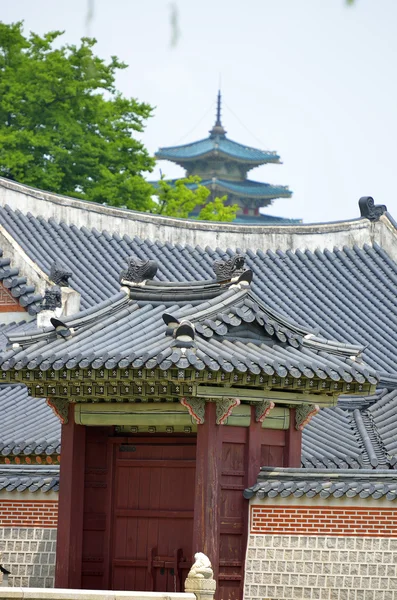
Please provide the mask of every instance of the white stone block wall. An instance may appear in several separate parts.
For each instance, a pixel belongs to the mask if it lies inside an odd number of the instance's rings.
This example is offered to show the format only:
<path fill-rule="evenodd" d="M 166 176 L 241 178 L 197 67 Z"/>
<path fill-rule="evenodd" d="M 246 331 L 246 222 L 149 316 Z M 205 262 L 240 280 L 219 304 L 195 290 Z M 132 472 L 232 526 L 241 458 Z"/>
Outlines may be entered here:
<path fill-rule="evenodd" d="M 39 491 L 32 493 L 27 491 L 21 492 L 11 492 L 1 491 L 0 496 L 0 563 L 11 573 L 8 579 L 9 586 L 36 587 L 54 587 L 57 526 L 58 496 L 56 492 L 43 493 Z"/>
<path fill-rule="evenodd" d="M 314 501 L 310 507 L 310 499 L 289 504 L 283 498 L 263 499 L 252 499 L 250 510 L 250 530 L 246 559 L 244 600 L 295 600 L 299 599 L 322 600 L 397 600 L 397 503 L 393 502 L 357 501 L 340 497 L 337 502 L 323 503 L 323 507 Z"/>
<path fill-rule="evenodd" d="M 16 587 L 54 587 L 56 547 L 56 538 L 57 530 L 53 528 L 38 528 L 16 527 L 8 528 L 0 527 L 0 554 L 2 564 L 10 571 L 9 586 Z"/>

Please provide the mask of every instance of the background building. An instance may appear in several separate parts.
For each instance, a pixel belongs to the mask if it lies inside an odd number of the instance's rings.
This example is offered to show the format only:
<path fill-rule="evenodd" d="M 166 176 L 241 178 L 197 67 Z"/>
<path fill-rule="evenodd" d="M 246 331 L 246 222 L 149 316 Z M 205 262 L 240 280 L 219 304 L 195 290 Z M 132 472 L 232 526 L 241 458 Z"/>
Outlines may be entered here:
<path fill-rule="evenodd" d="M 186 176 L 199 175 L 203 183 L 210 191 L 209 201 L 227 195 L 227 205 L 237 204 L 240 208 L 235 222 L 259 224 L 286 223 L 301 222 L 298 220 L 272 216 L 260 213 L 260 208 L 268 206 L 277 198 L 291 198 L 292 192 L 285 186 L 277 186 L 248 179 L 247 175 L 250 170 L 261 165 L 272 163 L 280 164 L 280 157 L 276 152 L 259 150 L 236 142 L 226 137 L 226 132 L 221 121 L 221 94 L 219 90 L 217 100 L 217 109 L 216 120 L 208 138 L 180 146 L 160 148 L 155 155 L 158 160 L 168 160 L 176 163 L 186 170 Z M 201 207 L 197 207 L 192 215 L 197 215 Z"/>

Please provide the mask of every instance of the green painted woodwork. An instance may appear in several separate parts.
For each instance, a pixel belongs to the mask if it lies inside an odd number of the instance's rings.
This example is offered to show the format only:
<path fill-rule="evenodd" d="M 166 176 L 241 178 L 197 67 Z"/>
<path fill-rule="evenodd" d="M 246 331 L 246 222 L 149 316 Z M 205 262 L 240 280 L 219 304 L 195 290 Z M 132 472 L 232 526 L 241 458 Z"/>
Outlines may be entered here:
<path fill-rule="evenodd" d="M 290 422 L 290 409 L 286 407 L 281 406 L 277 406 L 271 410 L 269 414 L 262 423 L 262 428 L 267 429 L 285 430 L 289 428 Z"/>
<path fill-rule="evenodd" d="M 265 390 L 248 389 L 208 386 L 199 386 L 196 393 L 197 397 L 218 399 L 224 397 L 236 396 L 243 402 L 247 402 L 251 403 L 258 402 L 265 399 L 273 400 L 275 403 L 288 405 L 317 404 L 322 407 L 334 406 L 337 401 L 337 396 L 322 394 L 310 394 L 291 391 L 287 392 L 283 392 L 264 389 Z"/>
<path fill-rule="evenodd" d="M 22 369 L 18 370 L 0 371 L 0 380 L 4 383 L 26 383 L 30 396 L 44 398 L 53 397 L 68 398 L 74 402 L 101 401 L 116 402 L 157 399 L 168 400 L 185 396 L 213 397 L 225 395 L 237 396 L 248 402 L 256 399 L 273 398 L 277 403 L 298 404 L 305 402 L 315 403 L 325 406 L 333 406 L 336 397 L 342 394 L 357 394 L 364 395 L 373 393 L 375 387 L 369 383 L 334 381 L 330 379 L 313 379 L 271 376 L 263 373 L 256 375 L 248 373 L 204 371 L 171 369 L 167 371 L 129 368 L 121 369 L 68 369 L 64 368 L 59 370 L 50 370 L 46 371 Z"/>
<path fill-rule="evenodd" d="M 147 431 L 156 426 L 156 431 L 165 431 L 169 428 L 173 428 L 173 431 L 183 431 L 188 428 L 192 431 L 197 431 L 197 426 L 193 421 L 186 408 L 178 403 L 154 403 L 136 404 L 128 403 L 108 404 L 103 402 L 94 404 L 76 404 L 75 409 L 75 420 L 76 424 L 92 426 L 109 426 L 113 425 L 134 426 L 138 428 L 138 431 Z"/>
<path fill-rule="evenodd" d="M 197 432 L 197 425 L 189 414 L 187 408 L 178 403 L 157 402 L 153 403 L 102 403 L 83 403 L 75 405 L 74 417 L 76 424 L 90 426 L 119 426 L 122 431 L 147 432 Z M 289 429 L 289 409 L 285 407 L 275 407 L 261 425 L 264 429 Z M 251 416 L 251 409 L 249 404 L 241 404 L 233 409 L 232 415 L 228 417 L 225 425 L 249 427 Z"/>
<path fill-rule="evenodd" d="M 251 419 L 251 409 L 250 405 L 246 404 L 241 404 L 233 409 L 232 413 L 225 422 L 225 425 L 230 426 L 240 426 L 249 427 Z"/>
<path fill-rule="evenodd" d="M 284 430 L 289 428 L 290 418 L 290 411 L 288 407 L 276 406 L 267 416 L 262 423 L 262 428 L 267 429 L 271 429 Z M 234 408 L 232 413 L 228 418 L 224 425 L 231 426 L 240 426 L 249 427 L 251 419 L 251 407 L 247 404 L 241 404 Z"/>

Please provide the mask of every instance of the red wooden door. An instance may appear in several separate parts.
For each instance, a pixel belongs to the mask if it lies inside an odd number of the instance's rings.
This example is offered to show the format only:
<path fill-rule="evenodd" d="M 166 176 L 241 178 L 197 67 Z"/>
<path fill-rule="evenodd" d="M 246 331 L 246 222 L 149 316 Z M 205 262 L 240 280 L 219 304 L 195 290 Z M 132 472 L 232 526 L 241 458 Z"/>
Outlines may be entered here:
<path fill-rule="evenodd" d="M 183 591 L 183 584 L 191 565 L 195 476 L 196 438 L 176 437 L 152 438 L 136 438 L 132 441 L 118 445 L 115 454 L 115 477 L 113 491 L 112 548 L 111 575 L 112 589 L 136 591 Z"/>

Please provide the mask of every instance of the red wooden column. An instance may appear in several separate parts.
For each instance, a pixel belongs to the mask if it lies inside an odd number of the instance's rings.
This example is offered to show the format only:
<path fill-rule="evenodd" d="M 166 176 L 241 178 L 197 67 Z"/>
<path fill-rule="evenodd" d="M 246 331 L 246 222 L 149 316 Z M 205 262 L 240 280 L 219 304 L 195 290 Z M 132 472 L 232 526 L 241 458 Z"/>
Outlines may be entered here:
<path fill-rule="evenodd" d="M 302 438 L 302 432 L 296 429 L 296 409 L 292 408 L 290 410 L 290 420 L 289 429 L 285 431 L 285 442 L 284 463 L 284 467 L 301 467 Z"/>
<path fill-rule="evenodd" d="M 205 422 L 198 426 L 197 439 L 196 462 L 195 498 L 194 511 L 193 540 L 193 555 L 197 552 L 203 552 L 210 558 L 216 579 L 218 575 L 219 569 L 220 521 L 222 449 L 222 440 L 223 426 L 216 425 L 216 402 L 208 402 L 205 408 Z"/>
<path fill-rule="evenodd" d="M 248 441 L 246 457 L 246 468 L 247 478 L 245 483 L 247 488 L 253 485 L 257 482 L 257 478 L 260 471 L 261 463 L 261 450 L 262 446 L 266 441 L 266 433 L 262 428 L 262 423 L 256 422 L 255 415 L 255 406 L 251 406 L 251 419 L 248 434 Z"/>
<path fill-rule="evenodd" d="M 69 408 L 68 424 L 62 425 L 61 442 L 62 450 L 60 472 L 60 485 L 59 494 L 56 562 L 55 587 L 81 589 L 82 552 L 83 528 L 84 486 L 85 458 L 85 427 L 74 423 L 74 405 L 70 403 Z"/>

